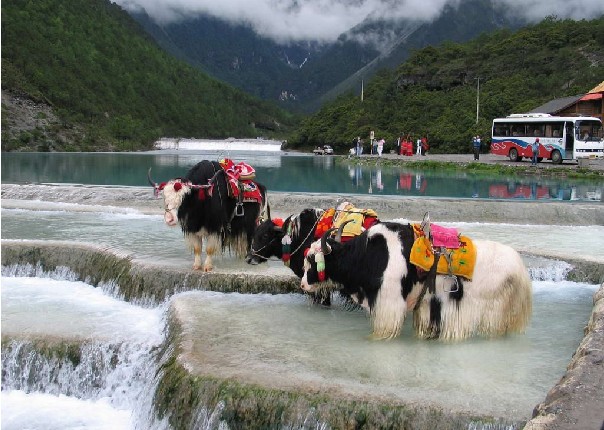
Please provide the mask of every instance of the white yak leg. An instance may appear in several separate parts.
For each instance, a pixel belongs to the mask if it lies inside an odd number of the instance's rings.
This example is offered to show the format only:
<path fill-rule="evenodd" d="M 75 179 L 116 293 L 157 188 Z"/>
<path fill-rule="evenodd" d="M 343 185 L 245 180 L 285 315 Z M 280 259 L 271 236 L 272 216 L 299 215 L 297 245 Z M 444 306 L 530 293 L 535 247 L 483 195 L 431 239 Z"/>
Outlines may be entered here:
<path fill-rule="evenodd" d="M 220 250 L 220 242 L 218 236 L 212 235 L 207 237 L 206 244 L 206 258 L 203 267 L 203 272 L 209 272 L 213 270 L 213 264 L 212 259 L 215 254 Z"/>
<path fill-rule="evenodd" d="M 193 270 L 198 270 L 202 269 L 201 257 L 203 240 L 201 237 L 197 236 L 193 238 L 192 239 L 192 246 L 194 254 L 194 259 Z"/>

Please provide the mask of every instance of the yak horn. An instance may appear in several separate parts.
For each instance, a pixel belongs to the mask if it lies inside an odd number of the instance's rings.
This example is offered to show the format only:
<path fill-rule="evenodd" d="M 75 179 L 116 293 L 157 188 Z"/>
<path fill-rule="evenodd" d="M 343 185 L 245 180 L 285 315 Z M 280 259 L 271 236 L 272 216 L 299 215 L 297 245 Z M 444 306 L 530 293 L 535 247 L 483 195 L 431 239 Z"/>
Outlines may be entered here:
<path fill-rule="evenodd" d="M 154 186 L 152 187 L 157 188 L 158 186 L 158 184 L 153 181 L 151 177 L 151 168 L 152 170 L 151 166 L 148 171 L 148 180 L 151 186 Z"/>
<path fill-rule="evenodd" d="M 341 243 L 341 241 L 343 230 L 346 224 L 347 224 L 354 221 L 355 220 L 348 220 L 341 223 L 341 225 L 339 227 L 335 238 L 336 242 Z"/>
<path fill-rule="evenodd" d="M 324 255 L 326 255 L 330 253 L 331 249 L 327 243 L 327 238 L 332 232 L 337 230 L 337 228 L 331 228 L 325 232 L 321 238 L 321 249 Z"/>

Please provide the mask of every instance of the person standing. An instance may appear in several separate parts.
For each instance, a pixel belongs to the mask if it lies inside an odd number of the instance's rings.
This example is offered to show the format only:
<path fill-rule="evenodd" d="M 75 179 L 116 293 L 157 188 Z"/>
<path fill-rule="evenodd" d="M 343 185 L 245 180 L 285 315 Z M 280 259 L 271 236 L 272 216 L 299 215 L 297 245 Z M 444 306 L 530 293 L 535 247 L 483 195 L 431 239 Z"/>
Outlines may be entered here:
<path fill-rule="evenodd" d="M 416 142 L 416 155 L 422 155 L 422 145 L 421 138 L 418 138 Z"/>
<path fill-rule="evenodd" d="M 473 146 L 474 160 L 479 160 L 480 153 L 481 147 L 481 140 L 479 135 L 477 135 L 473 137 Z"/>
<path fill-rule="evenodd" d="M 531 166 L 536 166 L 537 164 L 537 160 L 539 153 L 539 138 L 535 138 L 535 140 L 531 145 L 532 154 L 531 161 Z"/>
<path fill-rule="evenodd" d="M 377 153 L 379 157 L 381 157 L 383 150 L 385 142 L 385 141 L 382 137 L 377 143 Z"/>
<path fill-rule="evenodd" d="M 362 149 L 362 142 L 360 136 L 358 136 L 356 140 L 356 155 L 359 156 L 361 155 Z"/>
<path fill-rule="evenodd" d="M 422 151 L 421 152 L 422 155 L 425 156 L 429 148 L 427 137 L 425 137 L 425 136 L 421 138 Z"/>

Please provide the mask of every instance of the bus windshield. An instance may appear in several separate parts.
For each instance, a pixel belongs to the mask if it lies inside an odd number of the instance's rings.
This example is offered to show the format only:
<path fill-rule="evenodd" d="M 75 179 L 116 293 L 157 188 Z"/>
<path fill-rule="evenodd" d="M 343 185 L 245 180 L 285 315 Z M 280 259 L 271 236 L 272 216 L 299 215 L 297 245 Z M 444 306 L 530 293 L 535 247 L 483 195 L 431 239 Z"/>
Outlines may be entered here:
<path fill-rule="evenodd" d="M 593 141 L 597 142 L 603 140 L 603 134 L 602 125 L 599 121 L 589 120 L 578 120 L 576 123 L 576 139 L 586 141 Z"/>

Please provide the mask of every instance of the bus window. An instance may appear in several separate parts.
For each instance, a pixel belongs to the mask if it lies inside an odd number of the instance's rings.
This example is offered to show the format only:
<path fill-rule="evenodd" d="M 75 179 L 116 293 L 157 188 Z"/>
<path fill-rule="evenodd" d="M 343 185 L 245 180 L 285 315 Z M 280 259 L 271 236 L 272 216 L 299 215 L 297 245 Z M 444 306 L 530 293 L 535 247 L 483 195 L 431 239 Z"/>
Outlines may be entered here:
<path fill-rule="evenodd" d="M 522 125 L 513 125 L 512 128 L 512 135 L 515 136 L 523 136 L 525 133 L 524 126 Z"/>
<path fill-rule="evenodd" d="M 562 137 L 563 133 L 563 123 L 550 123 L 552 124 L 547 124 L 545 128 L 545 137 L 549 137 L 558 138 Z"/>

